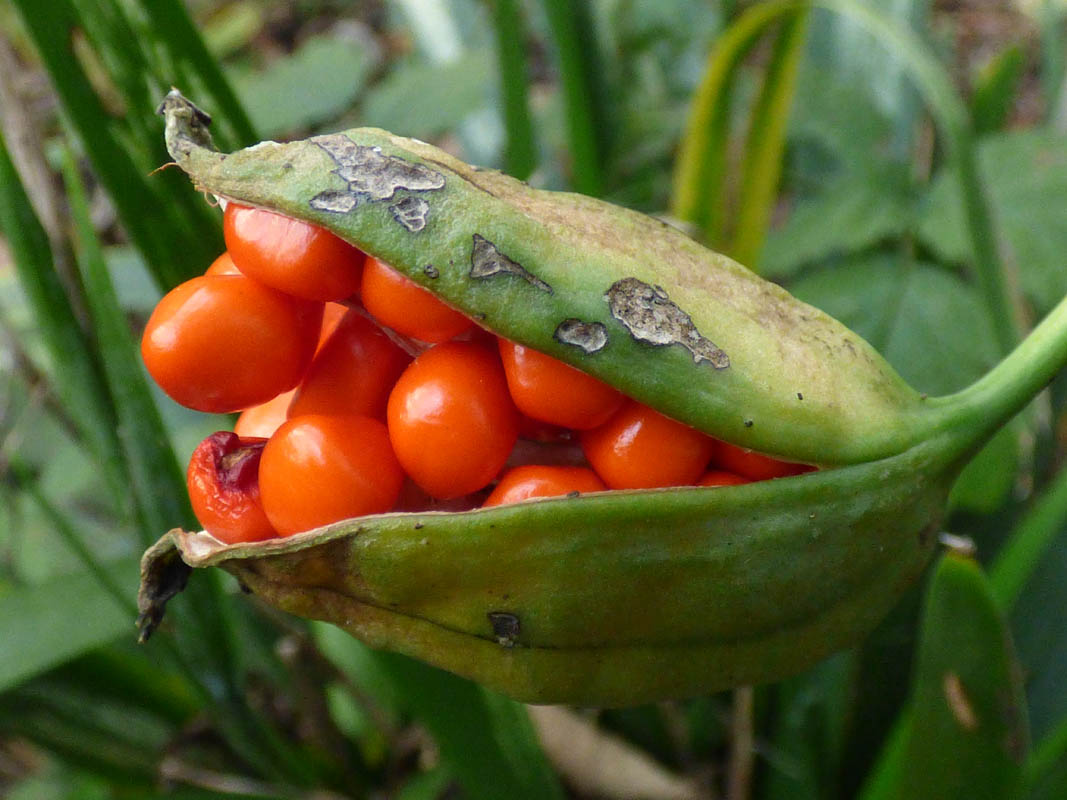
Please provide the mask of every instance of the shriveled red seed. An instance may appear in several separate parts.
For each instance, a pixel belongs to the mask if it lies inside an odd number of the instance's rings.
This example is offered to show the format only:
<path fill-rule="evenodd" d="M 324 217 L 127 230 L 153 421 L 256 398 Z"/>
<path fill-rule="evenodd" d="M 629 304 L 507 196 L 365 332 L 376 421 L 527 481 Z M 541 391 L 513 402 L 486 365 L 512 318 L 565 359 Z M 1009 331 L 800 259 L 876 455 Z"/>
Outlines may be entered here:
<path fill-rule="evenodd" d="M 198 446 L 191 457 L 187 472 L 187 484 L 191 503 L 197 518 L 207 531 L 220 540 L 229 543 L 251 542 L 271 538 L 277 535 L 263 510 L 258 483 L 258 470 L 263 450 L 267 440 L 263 438 L 241 437 L 232 432 L 221 431 L 210 435 Z"/>

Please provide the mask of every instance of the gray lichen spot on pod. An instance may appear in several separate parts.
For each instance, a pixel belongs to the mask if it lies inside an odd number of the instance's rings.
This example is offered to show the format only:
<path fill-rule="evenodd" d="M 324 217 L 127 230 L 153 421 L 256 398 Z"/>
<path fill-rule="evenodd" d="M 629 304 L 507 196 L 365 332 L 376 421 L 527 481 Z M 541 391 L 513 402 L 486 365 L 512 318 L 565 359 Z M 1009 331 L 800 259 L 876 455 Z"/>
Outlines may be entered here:
<path fill-rule="evenodd" d="M 563 320 L 556 328 L 553 337 L 560 343 L 577 347 L 588 354 L 596 353 L 605 347 L 608 341 L 608 335 L 606 327 L 600 322 L 587 322 L 574 318 Z"/>
<path fill-rule="evenodd" d="M 613 317 L 621 323 L 637 341 L 656 346 L 681 345 L 690 352 L 696 364 L 707 360 L 716 370 L 730 367 L 730 360 L 726 353 L 698 331 L 690 316 L 671 300 L 662 287 L 650 285 L 632 276 L 613 283 L 604 296 Z"/>
<path fill-rule="evenodd" d="M 421 197 L 407 196 L 388 207 L 395 221 L 410 232 L 417 233 L 425 228 L 430 208 L 429 203 Z"/>
<path fill-rule="evenodd" d="M 322 191 L 309 201 L 310 207 L 316 210 L 342 214 L 352 212 L 359 204 L 361 200 L 358 196 L 345 191 L 330 191 Z"/>
<path fill-rule="evenodd" d="M 553 293 L 552 287 L 499 250 L 494 244 L 479 234 L 473 234 L 473 248 L 472 246 L 470 277 L 477 279 L 484 279 L 499 275 L 511 275 L 521 278 L 536 288 L 549 294 Z"/>
<path fill-rule="evenodd" d="M 440 190 L 446 185 L 444 175 L 423 165 L 394 156 L 384 155 L 379 147 L 360 145 L 345 135 L 340 133 L 313 137 L 310 141 L 325 151 L 338 166 L 332 172 L 346 182 L 350 193 L 361 196 L 372 202 L 392 199 L 399 189 L 415 192 Z"/>

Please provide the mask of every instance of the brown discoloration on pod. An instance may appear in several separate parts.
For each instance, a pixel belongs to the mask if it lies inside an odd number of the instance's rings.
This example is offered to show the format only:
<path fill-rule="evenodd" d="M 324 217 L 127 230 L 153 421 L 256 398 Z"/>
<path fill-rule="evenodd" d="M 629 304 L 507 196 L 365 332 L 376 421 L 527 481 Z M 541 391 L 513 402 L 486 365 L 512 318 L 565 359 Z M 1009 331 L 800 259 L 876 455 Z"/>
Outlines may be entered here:
<path fill-rule="evenodd" d="M 615 282 L 605 294 L 612 316 L 625 326 L 635 340 L 656 346 L 680 345 L 688 350 L 696 363 L 707 361 L 718 370 L 730 367 L 730 360 L 726 353 L 698 331 L 690 316 L 671 300 L 662 287 L 650 285 L 630 276 Z"/>

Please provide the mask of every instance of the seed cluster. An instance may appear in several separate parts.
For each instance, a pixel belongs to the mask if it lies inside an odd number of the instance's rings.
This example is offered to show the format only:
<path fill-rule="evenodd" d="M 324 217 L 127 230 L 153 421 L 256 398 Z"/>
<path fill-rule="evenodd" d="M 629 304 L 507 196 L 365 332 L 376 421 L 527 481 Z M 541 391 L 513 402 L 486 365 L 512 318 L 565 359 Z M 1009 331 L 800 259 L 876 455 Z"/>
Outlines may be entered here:
<path fill-rule="evenodd" d="M 459 510 L 519 502 L 530 498 L 602 491 L 690 485 L 721 486 L 792 475 L 809 469 L 735 447 L 665 417 L 578 370 L 537 351 L 494 336 L 404 276 L 317 226 L 231 202 L 223 215 L 227 251 L 201 276 L 176 287 L 159 302 L 144 332 L 141 351 L 150 374 L 167 394 L 186 407 L 216 413 L 241 411 L 233 432 L 212 433 L 194 452 L 188 468 L 189 495 L 201 525 L 220 540 L 236 543 L 290 535 L 343 519 L 393 510 Z"/>

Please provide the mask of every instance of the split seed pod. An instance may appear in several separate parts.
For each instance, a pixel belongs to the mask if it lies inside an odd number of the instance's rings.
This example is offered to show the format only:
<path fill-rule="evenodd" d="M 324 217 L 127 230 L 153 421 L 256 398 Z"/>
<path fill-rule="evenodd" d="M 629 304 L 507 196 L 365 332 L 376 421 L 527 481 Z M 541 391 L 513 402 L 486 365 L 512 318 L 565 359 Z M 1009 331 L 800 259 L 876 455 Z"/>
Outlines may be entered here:
<path fill-rule="evenodd" d="M 145 635 L 157 624 L 166 600 L 183 586 L 189 567 L 221 566 L 264 601 L 297 615 L 333 622 L 371 645 L 412 655 L 525 701 L 611 706 L 691 695 L 784 676 L 854 643 L 877 623 L 928 560 L 949 488 L 959 469 L 997 421 L 918 395 L 866 342 L 836 321 L 657 220 L 583 196 L 538 191 L 498 173 L 470 167 L 431 145 L 363 128 L 286 144 L 268 142 L 228 155 L 213 150 L 204 113 L 173 91 L 164 102 L 168 150 L 200 190 L 320 225 L 397 269 L 495 333 L 563 360 L 677 420 L 734 444 L 824 468 L 802 476 L 734 487 L 615 492 L 456 513 L 392 513 L 349 520 L 282 540 L 227 546 L 207 535 L 173 530 L 145 555 L 141 602 Z"/>

